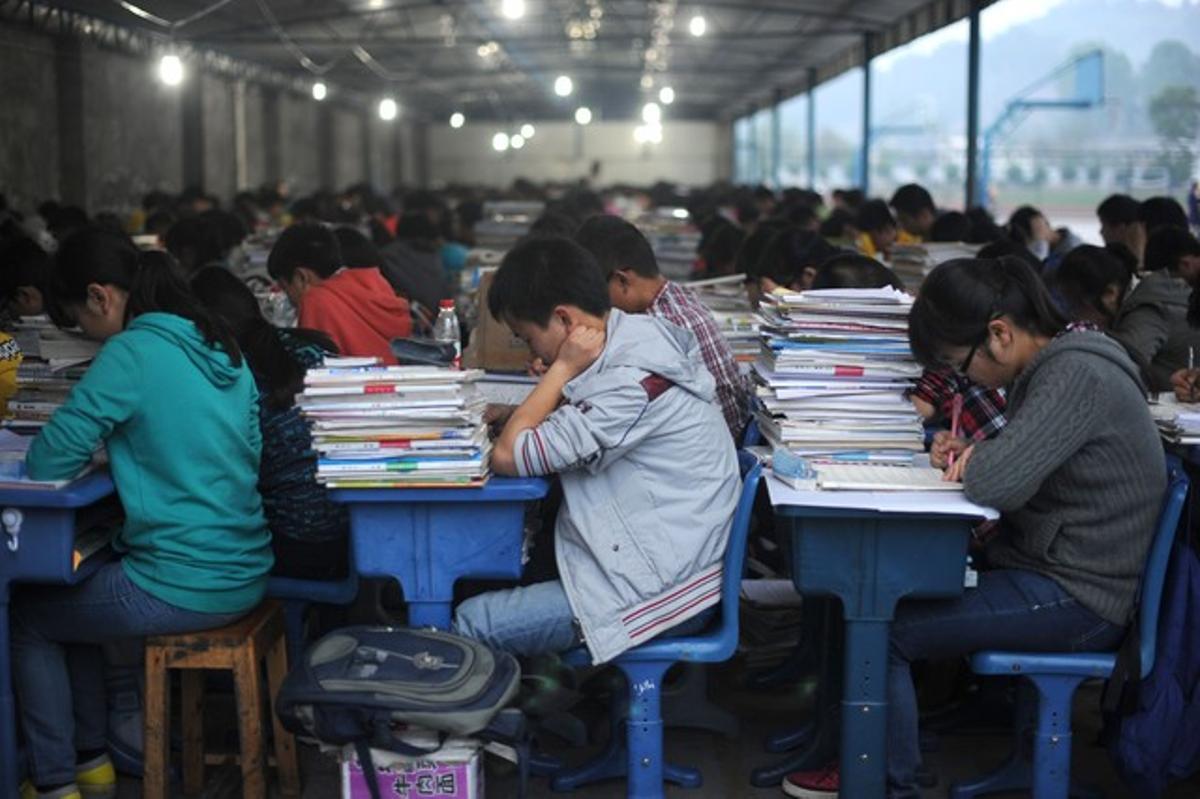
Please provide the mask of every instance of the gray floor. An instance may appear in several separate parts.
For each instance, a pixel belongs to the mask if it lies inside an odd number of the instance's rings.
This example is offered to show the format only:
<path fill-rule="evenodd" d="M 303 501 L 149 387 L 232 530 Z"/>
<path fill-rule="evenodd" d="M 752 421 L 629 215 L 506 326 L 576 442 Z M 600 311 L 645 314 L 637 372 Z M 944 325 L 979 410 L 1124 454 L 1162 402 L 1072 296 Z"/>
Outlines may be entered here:
<path fill-rule="evenodd" d="M 702 788 L 690 791 L 669 787 L 667 796 L 700 799 L 752 799 L 783 796 L 780 790 L 750 788 L 747 776 L 752 769 L 770 762 L 775 757 L 762 752 L 762 737 L 797 717 L 806 703 L 806 697 L 731 691 L 726 684 L 717 686 L 721 704 L 738 713 L 743 721 L 740 735 L 734 741 L 706 733 L 671 729 L 667 738 L 668 758 L 675 762 L 700 766 L 706 779 Z M 1106 752 L 1093 744 L 1099 725 L 1097 687 L 1085 686 L 1076 700 L 1073 776 L 1102 790 L 1107 799 L 1133 796 L 1120 782 L 1108 762 Z M 1007 740 L 1001 736 L 943 737 L 940 751 L 926 756 L 928 765 L 940 776 L 939 786 L 926 792 L 925 799 L 944 798 L 952 781 L 979 774 L 1000 761 L 1007 751 Z M 308 747 L 302 747 L 303 799 L 331 799 L 341 795 L 336 763 Z M 235 768 L 211 769 L 204 797 L 221 799 L 240 796 L 239 779 Z M 498 799 L 516 796 L 515 780 L 504 764 L 489 764 L 486 795 Z M 582 799 L 618 799 L 624 796 L 623 786 L 616 782 L 584 788 L 572 794 Z M 1164 799 L 1195 799 L 1200 796 L 1200 781 L 1176 785 Z M 123 778 L 119 797 L 129 799 L 140 796 L 140 782 Z M 560 743 L 552 749 L 573 763 L 582 762 L 588 750 L 572 751 Z M 532 798 L 555 796 L 544 780 L 534 780 L 528 795 Z"/>

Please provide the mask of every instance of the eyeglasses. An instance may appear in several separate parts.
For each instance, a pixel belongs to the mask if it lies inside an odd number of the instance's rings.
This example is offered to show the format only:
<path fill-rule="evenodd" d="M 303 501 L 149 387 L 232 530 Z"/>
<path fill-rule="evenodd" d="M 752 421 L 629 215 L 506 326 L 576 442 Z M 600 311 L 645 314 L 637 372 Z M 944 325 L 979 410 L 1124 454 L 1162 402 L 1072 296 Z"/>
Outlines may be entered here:
<path fill-rule="evenodd" d="M 978 341 L 970 348 L 967 355 L 960 365 L 956 366 L 951 365 L 951 369 L 959 376 L 966 377 L 967 373 L 975 355 L 980 346 L 986 341 L 986 334 L 984 338 Z"/>

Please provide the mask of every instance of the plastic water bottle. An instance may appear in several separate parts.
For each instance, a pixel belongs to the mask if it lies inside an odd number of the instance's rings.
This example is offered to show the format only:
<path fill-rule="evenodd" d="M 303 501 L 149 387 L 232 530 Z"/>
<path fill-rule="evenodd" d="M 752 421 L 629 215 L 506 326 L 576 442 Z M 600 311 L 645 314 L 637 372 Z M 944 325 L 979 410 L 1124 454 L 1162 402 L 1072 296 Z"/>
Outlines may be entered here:
<path fill-rule="evenodd" d="M 434 325 L 434 339 L 439 342 L 453 345 L 455 354 L 452 366 L 455 369 L 461 369 L 461 350 L 462 346 L 460 329 L 453 299 L 444 299 L 439 304 L 439 312 Z"/>

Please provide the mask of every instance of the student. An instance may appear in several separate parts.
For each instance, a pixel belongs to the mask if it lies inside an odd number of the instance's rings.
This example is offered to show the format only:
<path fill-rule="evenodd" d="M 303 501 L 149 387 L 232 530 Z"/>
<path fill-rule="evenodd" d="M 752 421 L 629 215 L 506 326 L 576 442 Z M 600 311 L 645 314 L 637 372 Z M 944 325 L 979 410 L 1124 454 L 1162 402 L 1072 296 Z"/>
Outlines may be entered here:
<path fill-rule="evenodd" d="M 860 252 L 869 257 L 890 257 L 890 252 L 898 237 L 898 227 L 886 203 L 878 198 L 864 202 L 857 213 L 855 226 L 860 233 L 855 243 Z"/>
<path fill-rule="evenodd" d="M 326 335 L 316 330 L 274 328 L 263 316 L 256 297 L 242 281 L 223 268 L 206 268 L 193 277 L 191 285 L 196 297 L 231 330 L 254 376 L 259 393 L 259 418 L 262 435 L 262 453 L 258 483 L 276 562 L 272 574 L 307 580 L 335 580 L 345 578 L 348 568 L 348 518 L 346 506 L 329 500 L 326 490 L 315 480 L 317 461 L 310 429 L 295 403 L 295 396 L 303 391 L 306 369 L 322 367 L 326 355 L 337 350 Z"/>
<path fill-rule="evenodd" d="M 773 236 L 760 256 L 757 270 L 762 292 L 769 293 L 780 287 L 801 291 L 811 288 L 819 265 L 840 251 L 819 235 L 791 225 L 779 231 Z"/>
<path fill-rule="evenodd" d="M 927 237 L 930 242 L 971 242 L 973 230 L 971 221 L 966 214 L 956 211 L 947 211 L 940 215 L 934 222 Z"/>
<path fill-rule="evenodd" d="M 222 626 L 242 616 L 262 599 L 272 561 L 268 532 L 256 486 L 261 448 L 253 378 L 232 335 L 194 300 L 160 252 L 139 253 L 125 237 L 87 228 L 65 239 L 57 255 L 50 300 L 90 337 L 106 342 L 88 371 L 31 445 L 25 463 L 31 479 L 69 480 L 88 464 L 98 446 L 106 446 L 112 475 L 126 519 L 113 544 L 122 557 L 75 586 L 24 587 L 14 598 L 11 611 L 14 684 L 30 758 L 32 784 L 22 795 L 77 799 L 81 792 L 112 795 L 116 777 L 105 750 L 106 724 L 103 661 L 97 644 L 148 635 L 185 633 Z"/>
<path fill-rule="evenodd" d="M 1150 197 L 1139 205 L 1138 218 L 1144 228 L 1147 238 L 1163 227 L 1172 227 L 1187 230 L 1188 226 L 1187 216 L 1182 206 L 1174 198 L 1167 196 Z"/>
<path fill-rule="evenodd" d="M 1067 228 L 1053 228 L 1040 210 L 1031 206 L 1021 206 L 1010 216 L 1007 227 L 1010 237 L 1017 243 L 1024 246 L 1040 261 L 1044 264 L 1043 272 L 1048 274 L 1053 272 L 1066 254 L 1083 242 Z"/>
<path fill-rule="evenodd" d="M 1123 194 L 1112 194 L 1099 204 L 1095 212 L 1101 224 L 1100 231 L 1101 236 L 1106 245 L 1117 243 L 1124 245 L 1135 256 L 1140 267 L 1143 258 L 1146 239 L 1146 228 L 1139 215 L 1140 203 L 1129 195 Z"/>
<path fill-rule="evenodd" d="M 1061 311 L 1068 319 L 1091 323 L 1103 330 L 1109 329 L 1117 317 L 1129 288 L 1132 273 L 1127 265 L 1106 249 L 1090 245 L 1082 245 L 1068 254 L 1047 285 Z"/>
<path fill-rule="evenodd" d="M 721 220 L 721 224 L 714 229 L 706 242 L 701 245 L 699 259 L 703 267 L 702 277 L 711 278 L 735 274 L 737 254 L 746 239 L 745 232 L 732 223 Z"/>
<path fill-rule="evenodd" d="M 900 186 L 893 194 L 889 203 L 895 213 L 901 229 L 901 244 L 919 243 L 931 239 L 935 222 L 938 216 L 935 204 L 928 190 L 918 184 L 911 183 Z M 964 239 L 953 239 L 958 242 Z"/>
<path fill-rule="evenodd" d="M 318 223 L 296 224 L 285 230 L 271 250 L 267 265 L 270 276 L 279 282 L 298 311 L 298 326 L 315 329 L 328 335 L 344 356 L 376 356 L 387 364 L 395 364 L 396 360 L 390 349 L 390 340 L 409 337 L 412 325 L 407 301 L 397 297 L 377 268 L 345 269 L 334 233 Z"/>
<path fill-rule="evenodd" d="M 454 630 L 519 655 L 559 652 L 584 642 L 597 665 L 684 622 L 719 602 L 722 560 L 740 485 L 735 450 L 714 400 L 714 380 L 700 364 L 697 342 L 689 333 L 648 315 L 628 315 L 609 306 L 609 290 L 594 259 L 581 246 L 560 237 L 525 240 L 506 255 L 489 292 L 488 306 L 550 366 L 533 392 L 512 414 L 492 449 L 492 470 L 505 475 L 560 475 L 565 498 L 556 523 L 556 558 L 562 579 L 475 596 L 456 608 Z"/>
<path fill-rule="evenodd" d="M 45 309 L 45 298 L 52 269 L 50 255 L 31 239 L 22 237 L 11 241 L 0 253 L 0 301 L 3 305 L 3 312 L 14 317 L 35 316 L 42 314 Z"/>
<path fill-rule="evenodd" d="M 442 243 L 438 229 L 424 214 L 405 214 L 397 223 L 396 240 L 380 250 L 384 262 L 379 265 L 385 277 L 398 293 L 417 303 L 435 317 L 441 300 L 452 297 L 445 280 L 440 253 Z"/>
<path fill-rule="evenodd" d="M 901 603 L 892 626 L 888 678 L 888 796 L 898 799 L 921 796 L 915 776 L 920 762 L 917 703 L 909 667 L 914 660 L 951 658 L 985 649 L 1028 651 L 1112 651 L 1122 642 L 1130 618 L 1166 481 L 1163 454 L 1136 367 L 1115 341 L 1095 331 L 1068 332 L 1035 272 L 1020 260 L 956 259 L 938 266 L 926 280 L 910 314 L 909 334 L 915 356 L 926 367 L 950 369 L 990 388 L 1009 387 L 1009 423 L 993 440 L 958 444 L 948 479 L 962 480 L 967 499 L 1002 512 L 1001 529 L 984 551 L 991 570 L 981 572 L 978 586 L 953 599 Z"/>
<path fill-rule="evenodd" d="M 768 220 L 759 225 L 752 231 L 747 230 L 746 237 L 738 251 L 735 261 L 735 270 L 744 276 L 744 287 L 751 305 L 756 308 L 762 293 L 759 269 L 764 251 L 775 235 L 786 227 L 784 223 L 773 220 Z"/>
<path fill-rule="evenodd" d="M 1200 348 L 1200 331 L 1191 327 L 1187 320 L 1189 296 L 1193 287 L 1200 283 L 1200 243 L 1184 229 L 1164 225 L 1149 237 L 1145 251 L 1145 264 L 1150 270 L 1126 299 L 1111 329 L 1111 334 L 1123 344 L 1139 368 L 1151 393 L 1172 390 L 1171 375 L 1188 366 L 1189 353 Z"/>
<path fill-rule="evenodd" d="M 607 285 L 612 306 L 628 314 L 649 314 L 688 330 L 695 338 L 704 364 L 714 379 L 716 397 L 731 434 L 739 441 L 746 423 L 749 410 L 748 387 L 710 311 L 688 289 L 667 279 L 660 273 L 651 245 L 635 226 L 615 216 L 600 215 L 588 219 L 578 230 L 575 239 L 595 260 Z"/>
<path fill-rule="evenodd" d="M 893 271 L 875 259 L 857 253 L 843 252 L 834 255 L 820 264 L 816 271 L 811 285 L 812 289 L 869 288 L 891 287 L 903 291 L 904 287 L 903 282 Z"/>

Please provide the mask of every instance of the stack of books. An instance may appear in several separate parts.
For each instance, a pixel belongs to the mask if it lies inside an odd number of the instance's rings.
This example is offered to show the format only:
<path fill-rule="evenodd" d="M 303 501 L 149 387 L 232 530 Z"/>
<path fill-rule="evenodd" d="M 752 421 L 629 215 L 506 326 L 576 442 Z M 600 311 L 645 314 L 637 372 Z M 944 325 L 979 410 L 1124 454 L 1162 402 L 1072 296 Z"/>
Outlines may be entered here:
<path fill-rule="evenodd" d="M 16 326 L 13 335 L 22 352 L 23 359 L 17 370 L 17 392 L 8 402 L 5 426 L 15 428 L 38 428 L 44 425 L 65 401 L 70 391 L 80 380 L 100 348 L 100 343 L 86 338 L 78 334 L 58 329 L 45 317 L 24 317 Z"/>
<path fill-rule="evenodd" d="M 505 251 L 511 248 L 515 242 L 527 234 L 530 227 L 545 211 L 545 203 L 534 201 L 489 201 L 484 203 L 482 219 L 477 223 L 474 229 L 477 246 Z"/>
<path fill-rule="evenodd" d="M 1150 404 L 1150 410 L 1163 440 L 1172 444 L 1188 446 L 1200 444 L 1200 404 L 1180 403 L 1172 395 L 1162 395 Z"/>
<path fill-rule="evenodd" d="M 654 252 L 660 271 L 669 278 L 675 280 L 685 280 L 693 273 L 700 241 L 700 233 L 691 223 L 686 209 L 661 207 L 638 218 L 635 224 L 646 237 Z"/>
<path fill-rule="evenodd" d="M 983 245 L 978 244 L 958 243 L 926 242 L 921 244 L 905 245 L 894 245 L 891 252 L 890 266 L 901 279 L 908 290 L 914 292 L 919 289 L 927 275 L 938 265 L 946 261 L 959 258 L 974 258 Z"/>
<path fill-rule="evenodd" d="M 760 406 L 758 418 L 760 428 L 772 447 L 785 447 L 816 462 L 854 462 L 911 464 L 913 454 L 924 450 L 923 422 L 905 395 L 923 371 L 912 358 L 907 335 L 907 317 L 913 298 L 891 288 L 877 289 L 839 289 L 778 293 L 766 296 L 761 304 L 762 351 L 752 373 Z"/>
<path fill-rule="evenodd" d="M 758 358 L 760 347 L 760 319 L 746 295 L 744 284 L 744 275 L 737 274 L 691 282 L 686 284 L 711 312 L 730 348 L 736 360 L 741 364 L 751 364 Z"/>
<path fill-rule="evenodd" d="M 431 367 L 361 365 L 361 359 L 327 359 L 325 366 L 307 371 L 304 390 L 296 402 L 310 424 L 318 457 L 317 481 L 331 488 L 478 487 L 488 480 L 490 444 L 482 416 L 486 404 L 473 385 L 484 373 Z"/>

